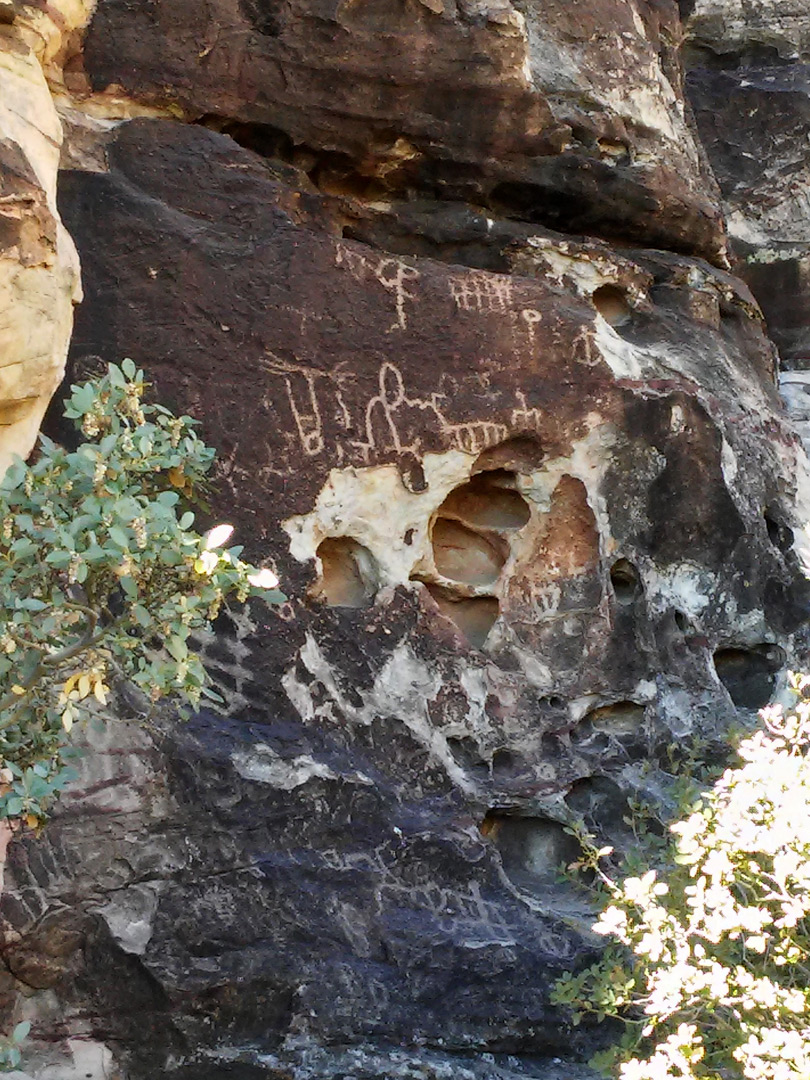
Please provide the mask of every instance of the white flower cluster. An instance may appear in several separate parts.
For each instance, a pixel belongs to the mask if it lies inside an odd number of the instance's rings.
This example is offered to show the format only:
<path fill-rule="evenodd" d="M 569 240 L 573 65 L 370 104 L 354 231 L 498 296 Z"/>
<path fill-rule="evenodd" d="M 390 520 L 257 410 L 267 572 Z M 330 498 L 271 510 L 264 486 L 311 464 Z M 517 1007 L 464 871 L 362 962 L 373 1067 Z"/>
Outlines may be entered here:
<path fill-rule="evenodd" d="M 624 1048 L 613 1056 L 620 1080 L 662 1080 L 669 1077 L 738 1080 L 810 1080 L 810 685 L 808 676 L 791 676 L 798 703 L 788 714 L 778 705 L 762 711 L 764 727 L 739 746 L 740 765 L 728 769 L 683 820 L 672 826 L 674 866 L 615 882 L 607 880 L 611 900 L 593 929 L 620 944 L 584 974 L 564 978 L 558 985 L 556 1000 L 582 1012 L 622 1016 L 629 1026 Z"/>

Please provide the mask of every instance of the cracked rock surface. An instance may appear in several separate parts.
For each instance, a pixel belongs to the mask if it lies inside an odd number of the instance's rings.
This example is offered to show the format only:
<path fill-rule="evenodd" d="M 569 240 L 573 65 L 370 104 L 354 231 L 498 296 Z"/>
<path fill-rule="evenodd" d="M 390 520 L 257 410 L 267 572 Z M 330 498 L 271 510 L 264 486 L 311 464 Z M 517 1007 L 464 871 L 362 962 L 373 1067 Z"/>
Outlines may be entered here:
<path fill-rule="evenodd" d="M 71 342 L 71 376 L 131 355 L 169 407 L 198 416 L 220 457 L 213 518 L 233 522 L 251 557 L 276 568 L 289 602 L 222 615 L 203 650 L 226 707 L 142 731 L 120 699 L 121 725 L 90 734 L 80 780 L 42 836 L 11 845 L 4 897 L 0 1005 L 5 1017 L 34 1020 L 32 1071 L 40 1080 L 155 1078 L 587 1080 L 589 1056 L 612 1032 L 571 1028 L 548 1001 L 555 977 L 594 955 L 587 898 L 557 873 L 576 853 L 565 824 L 582 818 L 623 853 L 636 843 L 624 820 L 631 799 L 671 806 L 672 770 L 695 749 L 720 759 L 726 734 L 783 690 L 786 670 L 807 665 L 808 462 L 777 382 L 801 421 L 803 312 L 779 299 L 762 269 L 799 272 L 804 256 L 803 5 L 609 0 L 587 3 L 314 2 L 101 0 L 48 76 L 66 128 L 57 209 L 80 254 L 84 291 Z"/>

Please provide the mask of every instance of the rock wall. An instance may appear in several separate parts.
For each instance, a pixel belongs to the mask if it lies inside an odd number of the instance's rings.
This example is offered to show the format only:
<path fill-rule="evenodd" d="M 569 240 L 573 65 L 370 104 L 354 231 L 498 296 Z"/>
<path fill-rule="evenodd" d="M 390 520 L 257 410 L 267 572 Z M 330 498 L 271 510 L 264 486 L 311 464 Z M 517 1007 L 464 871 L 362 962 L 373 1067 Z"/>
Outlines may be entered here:
<path fill-rule="evenodd" d="M 80 16 L 66 4 L 49 8 L 48 13 L 7 0 L 0 4 L 0 472 L 7 468 L 15 454 L 25 457 L 30 452 L 49 400 L 62 379 L 72 326 L 73 304 L 80 298 L 78 261 L 72 240 L 62 225 L 56 205 L 56 188 L 63 129 L 44 73 L 53 67 L 63 34 L 70 30 L 70 18 Z"/>
<path fill-rule="evenodd" d="M 256 608 L 223 616 L 204 650 L 228 708 L 141 732 L 120 700 L 121 726 L 89 738 L 83 777 L 43 835 L 12 844 L 5 891 L 0 1007 L 36 1021 L 32 1071 L 44 1078 L 468 1077 L 472 1080 L 585 1080 L 589 1053 L 610 1031 L 570 1029 L 548 1002 L 553 978 L 593 954 L 587 903 L 556 871 L 574 853 L 565 823 L 580 816 L 623 852 L 635 843 L 624 821 L 629 799 L 668 805 L 678 762 L 722 753 L 725 734 L 781 690 L 786 669 L 808 662 L 807 458 L 778 393 L 779 360 L 800 421 L 802 305 L 771 286 L 777 267 L 801 279 L 802 188 L 802 57 L 810 21 L 797 4 L 710 2 L 318 2 L 101 0 L 74 25 L 46 74 L 68 133 L 59 174 L 58 210 L 80 253 L 84 290 L 70 347 L 74 374 L 128 354 L 147 369 L 163 402 L 198 416 L 221 454 L 214 514 L 235 522 L 251 556 L 275 566 L 290 600 L 279 612 Z M 766 95 L 773 120 L 733 104 L 734 93 Z"/>

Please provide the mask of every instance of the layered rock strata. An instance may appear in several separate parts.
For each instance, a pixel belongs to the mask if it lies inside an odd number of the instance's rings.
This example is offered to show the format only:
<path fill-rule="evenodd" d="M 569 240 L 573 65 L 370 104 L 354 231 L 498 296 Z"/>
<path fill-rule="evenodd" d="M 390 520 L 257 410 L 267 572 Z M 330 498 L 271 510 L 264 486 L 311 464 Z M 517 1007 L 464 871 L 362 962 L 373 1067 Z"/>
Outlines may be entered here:
<path fill-rule="evenodd" d="M 52 19 L 23 6 L 8 2 L 0 7 L 0 471 L 5 471 L 14 454 L 28 456 L 49 401 L 62 378 L 72 326 L 73 305 L 80 297 L 78 262 L 73 244 L 60 219 L 56 204 L 56 184 L 63 130 L 43 71 L 53 62 Z"/>

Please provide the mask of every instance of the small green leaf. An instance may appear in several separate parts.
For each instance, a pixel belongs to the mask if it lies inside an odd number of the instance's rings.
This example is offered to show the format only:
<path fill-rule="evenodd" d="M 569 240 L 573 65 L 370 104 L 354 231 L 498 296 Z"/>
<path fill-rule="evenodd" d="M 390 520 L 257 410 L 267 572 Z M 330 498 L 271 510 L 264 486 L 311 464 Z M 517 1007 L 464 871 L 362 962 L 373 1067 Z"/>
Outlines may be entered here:
<path fill-rule="evenodd" d="M 142 627 L 147 628 L 152 625 L 152 619 L 148 610 L 142 604 L 134 604 L 132 611 L 137 621 Z"/>
<path fill-rule="evenodd" d="M 139 592 L 137 582 L 130 576 L 125 576 L 120 579 L 120 585 L 127 597 L 133 600 L 137 599 Z"/>
<path fill-rule="evenodd" d="M 127 533 L 121 528 L 117 526 L 111 526 L 109 530 L 109 536 L 118 546 L 125 550 L 128 549 L 130 543 L 130 539 Z"/>
<path fill-rule="evenodd" d="M 108 367 L 108 376 L 112 387 L 119 389 L 125 389 L 126 385 L 126 379 L 122 369 L 112 363 Z"/>
<path fill-rule="evenodd" d="M 12 1033 L 12 1040 L 16 1043 L 20 1043 L 26 1039 L 29 1034 L 31 1029 L 31 1025 L 30 1021 L 22 1021 L 15 1026 Z"/>

